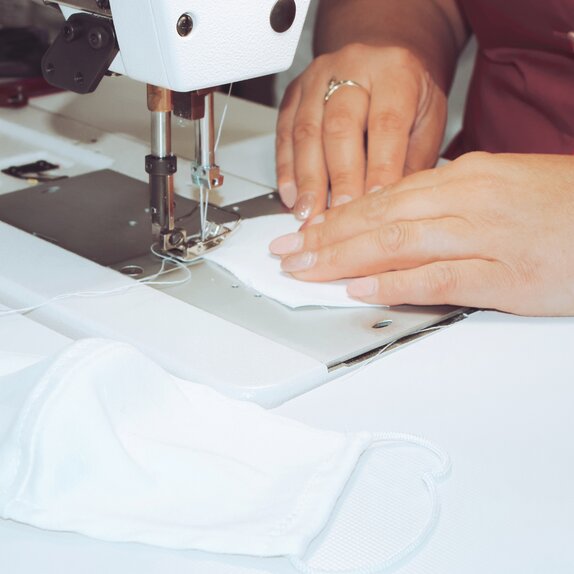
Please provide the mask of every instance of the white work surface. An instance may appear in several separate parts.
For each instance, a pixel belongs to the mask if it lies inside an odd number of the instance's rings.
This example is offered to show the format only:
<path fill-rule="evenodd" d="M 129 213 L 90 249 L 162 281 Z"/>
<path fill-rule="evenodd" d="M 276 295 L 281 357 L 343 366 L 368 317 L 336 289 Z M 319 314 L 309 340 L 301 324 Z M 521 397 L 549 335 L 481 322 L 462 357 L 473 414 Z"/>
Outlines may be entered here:
<path fill-rule="evenodd" d="M 332 382 L 281 406 L 276 412 L 321 428 L 348 431 L 399 431 L 422 435 L 440 445 L 450 454 L 453 464 L 451 476 L 438 486 L 443 509 L 438 526 L 430 540 L 412 560 L 392 570 L 408 573 L 470 574 L 475 573 L 570 573 L 574 571 L 574 496 L 571 476 L 574 472 L 573 420 L 574 406 L 574 319 L 524 319 L 493 313 L 479 313 L 466 320 L 404 348 L 373 363 L 349 377 Z M 103 543 L 77 535 L 48 532 L 0 520 L 0 572 L 7 574 L 93 573 L 184 574 L 195 572 L 206 574 L 288 573 L 294 571 L 285 560 L 214 556 L 195 552 L 179 552 L 129 544 Z M 0 112 L 0 118 L 11 121 L 17 113 L 22 124 L 43 122 L 47 132 L 64 135 L 75 129 L 78 147 L 98 146 L 97 153 L 118 158 L 113 168 L 132 175 L 138 170 L 146 127 L 130 119 L 130 108 L 119 95 L 114 114 L 123 116 L 112 122 L 98 106 L 91 111 L 72 95 L 41 99 L 25 112 Z M 0 318 L 0 351 L 48 355 L 65 346 L 69 339 L 23 317 Z M 272 131 L 273 112 L 233 101 L 227 140 L 235 142 Z M 84 141 L 90 133 L 97 142 Z M 111 97 L 109 88 L 100 98 Z"/>

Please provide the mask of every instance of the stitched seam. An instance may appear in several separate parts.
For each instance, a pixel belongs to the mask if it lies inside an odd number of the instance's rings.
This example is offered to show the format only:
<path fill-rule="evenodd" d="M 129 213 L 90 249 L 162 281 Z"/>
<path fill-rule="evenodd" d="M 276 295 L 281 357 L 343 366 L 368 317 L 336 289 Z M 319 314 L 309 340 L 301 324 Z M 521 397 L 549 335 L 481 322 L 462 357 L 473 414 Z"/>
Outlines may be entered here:
<path fill-rule="evenodd" d="M 340 457 L 340 449 L 322 464 L 320 468 L 315 471 L 307 481 L 301 493 L 297 499 L 294 510 L 290 513 L 270 530 L 270 536 L 278 537 L 284 535 L 285 531 L 290 528 L 295 520 L 297 520 L 302 513 L 302 508 L 307 505 L 313 489 L 316 484 L 320 481 L 320 477 L 324 475 L 326 470 L 334 467 L 334 463 Z M 347 443 L 348 449 L 352 443 Z M 358 442 L 359 437 L 355 438 Z M 316 431 L 320 433 L 325 431 Z"/>

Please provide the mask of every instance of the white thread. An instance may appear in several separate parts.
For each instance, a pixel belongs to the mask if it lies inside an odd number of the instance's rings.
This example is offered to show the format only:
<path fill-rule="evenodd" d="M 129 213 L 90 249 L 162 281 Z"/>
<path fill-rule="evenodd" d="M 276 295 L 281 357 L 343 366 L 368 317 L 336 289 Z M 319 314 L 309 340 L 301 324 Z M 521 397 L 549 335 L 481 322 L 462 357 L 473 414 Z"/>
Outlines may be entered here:
<path fill-rule="evenodd" d="M 209 198 L 209 187 L 200 184 L 199 188 L 200 190 L 199 205 L 200 219 L 201 239 L 202 243 L 206 239 L 207 225 L 208 220 Z"/>
<path fill-rule="evenodd" d="M 231 82 L 229 88 L 221 118 L 218 130 L 218 132 L 215 144 L 214 151 L 218 149 L 221 137 L 224 123 L 227 113 L 231 94 L 233 85 Z"/>
<path fill-rule="evenodd" d="M 18 314 L 26 314 L 54 303 L 64 300 L 76 297 L 81 298 L 100 297 L 121 294 L 141 286 L 173 286 L 185 284 L 191 279 L 192 275 L 187 265 L 176 258 L 158 253 L 152 244 L 150 251 L 162 259 L 162 263 L 158 272 L 148 277 L 136 280 L 132 283 L 108 290 L 81 291 L 59 294 L 39 304 L 16 309 L 11 309 L 0 311 L 0 318 Z M 167 263 L 171 263 L 186 273 L 184 278 L 172 281 L 156 281 L 159 277 L 174 270 L 172 269 L 166 269 Z"/>
<path fill-rule="evenodd" d="M 209 201 L 210 185 L 199 184 L 199 203 L 200 225 L 200 230 L 201 242 L 206 240 L 208 217 Z M 220 122 L 216 139 L 214 146 L 214 153 L 218 149 L 222 134 L 223 128 L 227 113 L 233 84 L 230 84 Z"/>
<path fill-rule="evenodd" d="M 341 569 L 335 570 L 314 568 L 305 563 L 302 558 L 290 555 L 289 560 L 296 570 L 304 574 L 375 574 L 391 567 L 410 556 L 424 544 L 435 528 L 440 515 L 440 502 L 436 487 L 436 482 L 443 478 L 450 472 L 451 466 L 450 458 L 447 453 L 426 439 L 403 433 L 374 433 L 373 441 L 369 449 L 376 448 L 378 443 L 394 442 L 412 444 L 423 448 L 433 453 L 440 460 L 440 468 L 435 471 L 430 471 L 423 474 L 422 479 L 428 492 L 431 509 L 429 518 L 417 536 L 404 548 L 383 561 L 371 563 L 356 569 Z"/>
<path fill-rule="evenodd" d="M 400 343 L 400 339 L 388 343 L 384 346 L 376 353 L 360 364 L 359 367 L 344 375 L 337 378 L 337 381 L 344 381 L 350 378 L 352 378 L 363 372 L 369 365 L 381 357 L 384 353 L 395 345 Z M 447 324 L 431 326 L 412 334 L 414 335 L 436 332 L 443 330 L 451 326 L 452 322 Z"/>

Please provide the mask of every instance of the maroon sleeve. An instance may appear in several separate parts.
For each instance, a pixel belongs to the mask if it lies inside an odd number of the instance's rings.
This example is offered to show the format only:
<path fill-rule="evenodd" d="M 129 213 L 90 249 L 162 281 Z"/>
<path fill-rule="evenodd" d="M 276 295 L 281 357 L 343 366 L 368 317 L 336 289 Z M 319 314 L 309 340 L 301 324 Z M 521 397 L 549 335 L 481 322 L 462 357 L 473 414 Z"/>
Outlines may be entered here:
<path fill-rule="evenodd" d="M 566 0 L 457 0 L 478 40 L 479 50 L 469 93 L 462 132 L 454 140 L 447 153 L 448 157 L 453 158 L 463 153 L 478 150 L 495 152 L 558 153 L 569 154 L 574 151 L 574 75 L 574 30 L 574 2 Z"/>

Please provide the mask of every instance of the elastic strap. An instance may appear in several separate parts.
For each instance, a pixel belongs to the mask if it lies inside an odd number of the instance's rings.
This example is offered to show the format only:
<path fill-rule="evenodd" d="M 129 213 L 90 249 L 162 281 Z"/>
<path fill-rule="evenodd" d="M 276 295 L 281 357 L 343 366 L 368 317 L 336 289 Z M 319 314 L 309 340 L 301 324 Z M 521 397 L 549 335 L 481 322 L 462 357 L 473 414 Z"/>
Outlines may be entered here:
<path fill-rule="evenodd" d="M 382 561 L 370 563 L 356 569 L 318 569 L 310 566 L 300 558 L 296 556 L 289 556 L 290 563 L 300 572 L 304 574 L 375 574 L 391 567 L 410 556 L 420 548 L 426 541 L 435 528 L 440 515 L 440 502 L 437 491 L 436 483 L 443 478 L 450 472 L 451 464 L 448 454 L 432 443 L 424 438 L 402 433 L 378 433 L 373 435 L 373 441 L 368 450 L 370 450 L 389 442 L 412 444 L 423 448 L 433 453 L 438 459 L 440 463 L 438 470 L 426 472 L 421 476 L 428 493 L 431 509 L 429 518 L 416 537 L 405 547 Z"/>

